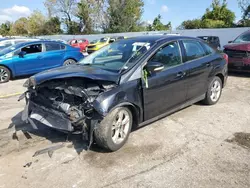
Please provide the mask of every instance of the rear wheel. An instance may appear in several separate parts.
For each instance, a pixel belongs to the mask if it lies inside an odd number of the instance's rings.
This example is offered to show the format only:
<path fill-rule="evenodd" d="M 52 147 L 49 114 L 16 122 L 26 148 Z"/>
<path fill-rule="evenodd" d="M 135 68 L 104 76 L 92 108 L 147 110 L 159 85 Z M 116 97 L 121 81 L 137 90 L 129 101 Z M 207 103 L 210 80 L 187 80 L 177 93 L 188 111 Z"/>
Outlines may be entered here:
<path fill-rule="evenodd" d="M 221 96 L 222 90 L 222 82 L 220 78 L 216 76 L 216 77 L 213 78 L 209 85 L 208 89 L 206 93 L 206 97 L 203 102 L 208 105 L 212 105 L 216 104 L 219 100 Z"/>
<path fill-rule="evenodd" d="M 120 149 L 126 142 L 129 136 L 131 130 L 132 124 L 132 119 L 133 119 L 131 111 L 128 108 L 124 107 L 118 107 L 109 113 L 103 120 L 100 124 L 100 125 L 95 131 L 95 140 L 97 144 L 101 147 L 110 151 L 115 151 Z"/>
<path fill-rule="evenodd" d="M 73 59 L 67 59 L 64 63 L 63 65 L 66 66 L 78 63 Z"/>
<path fill-rule="evenodd" d="M 11 73 L 8 68 L 1 66 L 0 67 L 0 83 L 4 83 L 9 81 L 11 77 Z"/>

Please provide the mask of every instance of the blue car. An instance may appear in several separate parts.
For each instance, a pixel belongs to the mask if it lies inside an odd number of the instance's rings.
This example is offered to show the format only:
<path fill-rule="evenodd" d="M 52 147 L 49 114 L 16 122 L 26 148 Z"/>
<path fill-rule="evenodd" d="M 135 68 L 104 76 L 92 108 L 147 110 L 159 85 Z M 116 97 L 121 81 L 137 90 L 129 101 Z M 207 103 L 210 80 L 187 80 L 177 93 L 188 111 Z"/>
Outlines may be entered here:
<path fill-rule="evenodd" d="M 14 45 L 5 49 L 0 52 L 0 83 L 8 82 L 12 78 L 19 76 L 31 75 L 39 72 L 53 68 L 59 67 L 65 65 L 75 64 L 84 57 L 78 48 L 74 48 L 66 44 L 60 42 L 50 41 L 33 41 L 31 42 L 27 42 Z"/>

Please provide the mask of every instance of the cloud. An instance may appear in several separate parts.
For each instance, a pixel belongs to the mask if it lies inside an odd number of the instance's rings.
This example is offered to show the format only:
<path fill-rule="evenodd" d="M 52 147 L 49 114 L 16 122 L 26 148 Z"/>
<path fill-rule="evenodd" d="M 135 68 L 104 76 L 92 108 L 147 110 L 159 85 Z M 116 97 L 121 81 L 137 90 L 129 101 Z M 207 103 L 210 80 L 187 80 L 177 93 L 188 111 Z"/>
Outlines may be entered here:
<path fill-rule="evenodd" d="M 9 8 L 3 9 L 1 12 L 7 15 L 22 16 L 28 16 L 31 14 L 31 10 L 28 7 L 15 5 L 13 7 Z"/>
<path fill-rule="evenodd" d="M 6 15 L 0 15 L 0 24 L 3 23 L 5 23 L 7 21 L 12 21 L 12 18 L 10 16 Z"/>
<path fill-rule="evenodd" d="M 161 8 L 161 12 L 165 13 L 168 12 L 169 8 L 165 5 L 164 4 Z"/>
<path fill-rule="evenodd" d="M 0 23 L 2 23 L 8 21 L 14 21 L 21 17 L 26 17 L 30 15 L 31 14 L 31 10 L 27 7 L 26 6 L 22 6 L 14 5 L 14 6 L 10 8 L 0 9 Z"/>
<path fill-rule="evenodd" d="M 148 24 L 152 24 L 154 22 L 151 20 L 147 20 L 146 23 Z"/>

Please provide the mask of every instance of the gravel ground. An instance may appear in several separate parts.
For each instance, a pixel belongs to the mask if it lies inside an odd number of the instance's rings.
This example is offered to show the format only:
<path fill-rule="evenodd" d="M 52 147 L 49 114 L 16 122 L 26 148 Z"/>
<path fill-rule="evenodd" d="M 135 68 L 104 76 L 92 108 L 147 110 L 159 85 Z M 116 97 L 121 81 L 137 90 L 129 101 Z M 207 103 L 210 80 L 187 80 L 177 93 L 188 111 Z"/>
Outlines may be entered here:
<path fill-rule="evenodd" d="M 78 136 L 67 137 L 66 135 L 47 128 L 37 131 L 32 130 L 30 126 L 20 121 L 20 112 L 24 106 L 24 102 L 17 102 L 18 96 L 0 99 L 0 188 L 15 187 L 23 188 L 32 187 L 56 187 L 60 188 L 77 187 L 130 187 L 213 187 L 226 188 L 233 187 L 246 188 L 250 187 L 250 94 L 250 78 L 246 75 L 234 75 L 229 77 L 227 85 L 223 92 L 220 102 L 214 106 L 206 106 L 199 104 L 191 106 L 136 131 L 132 133 L 127 144 L 120 150 L 114 153 L 106 153 L 94 146 L 88 152 L 85 145 Z M 24 91 L 21 86 L 24 80 L 16 80 L 0 86 L 0 96 Z M 32 157 L 37 150 L 57 145 L 61 148 L 53 152 L 48 152 Z"/>

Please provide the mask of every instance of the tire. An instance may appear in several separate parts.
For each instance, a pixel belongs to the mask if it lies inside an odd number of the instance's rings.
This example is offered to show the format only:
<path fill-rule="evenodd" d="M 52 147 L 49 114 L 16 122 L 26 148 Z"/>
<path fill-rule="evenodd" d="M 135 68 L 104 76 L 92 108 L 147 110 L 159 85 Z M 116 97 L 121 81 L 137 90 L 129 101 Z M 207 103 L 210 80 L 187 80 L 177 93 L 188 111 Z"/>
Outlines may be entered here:
<path fill-rule="evenodd" d="M 215 76 L 210 83 L 206 93 L 206 96 L 203 102 L 204 104 L 208 105 L 212 105 L 216 104 L 219 100 L 221 96 L 222 92 L 222 81 L 219 77 Z"/>
<path fill-rule="evenodd" d="M 100 124 L 100 126 L 94 131 L 95 140 L 98 146 L 105 149 L 109 151 L 116 151 L 120 149 L 126 142 L 128 138 L 131 131 L 133 120 L 132 114 L 130 110 L 128 108 L 124 107 L 117 107 L 112 111 L 104 118 Z"/>
<path fill-rule="evenodd" d="M 11 77 L 11 73 L 9 69 L 3 66 L 0 66 L 0 83 L 5 83 L 9 81 Z"/>
<path fill-rule="evenodd" d="M 66 66 L 78 63 L 73 59 L 68 59 L 66 60 L 65 60 L 63 65 Z"/>

